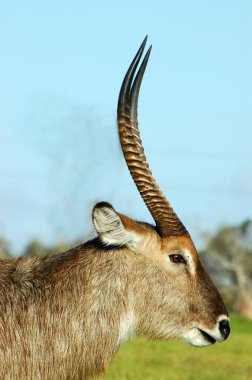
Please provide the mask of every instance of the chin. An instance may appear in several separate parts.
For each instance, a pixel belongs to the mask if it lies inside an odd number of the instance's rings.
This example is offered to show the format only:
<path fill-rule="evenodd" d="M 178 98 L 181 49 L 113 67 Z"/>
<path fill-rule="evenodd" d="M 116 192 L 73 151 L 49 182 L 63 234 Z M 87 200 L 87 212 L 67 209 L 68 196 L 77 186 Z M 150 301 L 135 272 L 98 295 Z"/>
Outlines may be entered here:
<path fill-rule="evenodd" d="M 213 337 L 203 330 L 195 327 L 196 328 L 193 328 L 186 333 L 184 334 L 182 339 L 191 345 L 197 347 L 204 347 L 212 345 L 217 341 Z"/>

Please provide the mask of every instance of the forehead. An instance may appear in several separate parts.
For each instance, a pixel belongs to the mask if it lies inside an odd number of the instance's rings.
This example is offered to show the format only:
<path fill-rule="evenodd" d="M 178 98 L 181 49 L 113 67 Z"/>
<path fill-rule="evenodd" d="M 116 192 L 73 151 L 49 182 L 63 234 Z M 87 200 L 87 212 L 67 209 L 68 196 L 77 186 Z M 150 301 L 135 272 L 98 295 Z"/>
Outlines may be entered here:
<path fill-rule="evenodd" d="M 197 260 L 198 259 L 198 255 L 195 247 L 189 235 L 184 235 L 182 236 L 176 236 L 166 237 L 162 239 L 162 253 L 166 254 L 170 252 L 175 252 L 173 253 L 179 252 L 183 253 L 190 254 L 192 258 L 193 259 Z"/>

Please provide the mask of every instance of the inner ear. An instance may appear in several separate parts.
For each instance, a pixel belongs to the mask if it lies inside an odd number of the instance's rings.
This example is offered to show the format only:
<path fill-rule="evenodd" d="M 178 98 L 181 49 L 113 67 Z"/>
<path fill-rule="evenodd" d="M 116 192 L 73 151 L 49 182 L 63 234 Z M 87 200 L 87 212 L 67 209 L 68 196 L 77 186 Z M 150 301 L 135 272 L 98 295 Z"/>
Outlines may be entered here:
<path fill-rule="evenodd" d="M 93 217 L 93 223 L 99 237 L 104 244 L 109 245 L 124 246 L 122 245 L 132 246 L 137 237 L 134 237 L 132 232 L 129 232 L 125 227 L 120 216 L 109 203 L 101 202 L 96 205 L 93 210 L 92 219 Z"/>

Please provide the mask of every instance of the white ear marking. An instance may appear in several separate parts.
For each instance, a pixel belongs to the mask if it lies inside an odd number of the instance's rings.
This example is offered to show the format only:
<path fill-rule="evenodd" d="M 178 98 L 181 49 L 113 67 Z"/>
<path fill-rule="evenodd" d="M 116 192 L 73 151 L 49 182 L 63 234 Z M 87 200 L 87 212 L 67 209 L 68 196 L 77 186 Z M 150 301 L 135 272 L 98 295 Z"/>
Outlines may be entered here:
<path fill-rule="evenodd" d="M 124 226 L 120 217 L 111 205 L 107 203 L 103 202 L 96 205 L 93 210 L 93 223 L 96 230 L 100 238 L 104 244 L 108 245 L 112 245 L 121 246 L 126 245 L 130 248 L 133 248 L 139 240 L 138 236 L 132 232 L 127 230 Z"/>

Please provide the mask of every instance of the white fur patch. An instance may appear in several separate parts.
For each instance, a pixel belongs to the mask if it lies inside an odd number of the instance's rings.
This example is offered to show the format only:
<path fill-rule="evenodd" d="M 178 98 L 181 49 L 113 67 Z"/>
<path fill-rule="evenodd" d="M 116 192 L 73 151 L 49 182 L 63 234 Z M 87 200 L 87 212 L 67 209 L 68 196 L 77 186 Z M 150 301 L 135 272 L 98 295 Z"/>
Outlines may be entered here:
<path fill-rule="evenodd" d="M 196 271 L 196 268 L 193 257 L 189 250 L 187 249 L 183 249 L 183 253 L 185 260 L 186 260 L 192 274 L 195 275 Z"/>
<path fill-rule="evenodd" d="M 133 311 L 129 311 L 129 312 L 125 314 L 121 317 L 119 329 L 119 334 L 117 344 L 118 342 L 118 346 L 120 346 L 125 342 L 131 338 L 135 333 L 135 317 Z"/>
<path fill-rule="evenodd" d="M 210 345 L 211 343 L 206 340 L 201 333 L 197 328 L 194 328 L 190 330 L 183 335 L 183 339 L 188 343 L 189 343 L 194 346 L 201 347 Z"/>

